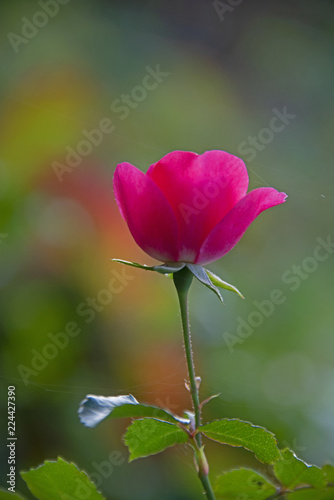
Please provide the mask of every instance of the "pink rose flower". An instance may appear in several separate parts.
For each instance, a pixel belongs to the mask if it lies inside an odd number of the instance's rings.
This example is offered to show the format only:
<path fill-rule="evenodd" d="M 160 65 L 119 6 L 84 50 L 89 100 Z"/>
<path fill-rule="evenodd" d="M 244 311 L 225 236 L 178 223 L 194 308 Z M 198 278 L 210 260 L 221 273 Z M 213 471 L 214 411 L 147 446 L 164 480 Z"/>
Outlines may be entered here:
<path fill-rule="evenodd" d="M 127 162 L 118 165 L 114 175 L 114 189 L 117 203 L 133 237 L 142 250 L 152 257 L 163 262 L 183 262 L 201 265 L 217 260 L 232 249 L 238 242 L 248 227 L 262 211 L 284 202 L 287 196 L 273 188 L 266 187 L 255 189 L 247 194 L 249 180 L 246 166 L 241 159 L 224 151 L 212 150 L 200 155 L 192 152 L 176 151 L 169 153 L 149 168 L 146 174 Z"/>

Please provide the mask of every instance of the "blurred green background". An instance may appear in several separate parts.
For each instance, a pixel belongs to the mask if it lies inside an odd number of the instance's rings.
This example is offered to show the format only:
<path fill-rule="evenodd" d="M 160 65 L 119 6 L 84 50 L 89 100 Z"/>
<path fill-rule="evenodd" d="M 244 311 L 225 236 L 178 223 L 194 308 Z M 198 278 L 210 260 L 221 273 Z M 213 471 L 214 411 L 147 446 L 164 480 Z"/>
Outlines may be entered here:
<path fill-rule="evenodd" d="M 2 1 L 0 7 L 1 28 L 0 137 L 0 278 L 1 406 L 3 410 L 0 435 L 6 437 L 7 386 L 16 385 L 17 405 L 17 467 L 23 470 L 59 455 L 89 472 L 109 500 L 185 500 L 202 498 L 189 450 L 182 447 L 127 465 L 127 451 L 120 438 L 128 422 L 106 422 L 94 430 L 83 428 L 76 415 L 79 403 L 87 393 L 110 395 L 131 393 L 140 400 L 166 406 L 179 413 L 191 404 L 183 382 L 186 375 L 176 297 L 172 282 L 163 276 L 122 268 L 108 259 L 115 257 L 150 264 L 152 260 L 135 245 L 118 211 L 112 189 L 112 174 L 118 162 L 128 161 L 145 171 L 149 165 L 176 148 L 200 152 L 218 148 L 243 157 L 248 167 L 251 188 L 269 185 L 290 195 L 286 204 L 260 215 L 234 250 L 209 268 L 240 288 L 247 300 L 225 293 L 225 307 L 206 289 L 194 283 L 191 294 L 191 316 L 197 372 L 202 376 L 201 396 L 222 393 L 205 408 L 204 420 L 235 416 L 265 426 L 276 433 L 281 446 L 291 446 L 303 458 L 318 465 L 334 460 L 333 272 L 334 255 L 323 250 L 324 261 L 313 260 L 318 238 L 334 237 L 333 221 L 334 47 L 334 3 L 327 1 L 246 1 L 219 14 L 212 1 L 130 2 L 71 0 L 41 16 L 43 1 Z M 86 132 L 97 128 L 103 118 L 111 119 L 116 130 L 107 134 L 76 167 L 57 178 L 54 161 L 64 165 L 69 147 L 75 150 Z M 250 453 L 208 442 L 207 449 L 213 475 L 236 465 L 257 465 Z M 268 300 L 273 289 L 281 289 L 286 300 L 266 317 L 252 314 L 259 324 L 245 340 L 237 336 L 238 325 L 258 309 L 253 301 Z M 73 320 L 81 330 L 64 348 L 49 348 L 47 362 L 38 358 L 47 344 Z M 157 66 L 168 75 L 145 96 L 138 90 L 148 70 Z M 284 111 L 296 116 L 278 133 L 266 134 L 274 109 Z M 138 97 L 123 119 L 115 101 L 132 92 Z M 116 273 L 126 273 L 116 294 L 102 292 Z M 7 448 L 1 447 L 1 486 L 6 487 Z M 253 155 L 245 147 L 250 137 L 264 138 Z M 18 479 L 17 490 L 29 496 L 24 483 Z M 295 272 L 302 272 L 299 282 L 290 280 Z M 96 298 L 94 313 L 87 302 Z M 231 336 L 240 340 L 231 348 Z"/>

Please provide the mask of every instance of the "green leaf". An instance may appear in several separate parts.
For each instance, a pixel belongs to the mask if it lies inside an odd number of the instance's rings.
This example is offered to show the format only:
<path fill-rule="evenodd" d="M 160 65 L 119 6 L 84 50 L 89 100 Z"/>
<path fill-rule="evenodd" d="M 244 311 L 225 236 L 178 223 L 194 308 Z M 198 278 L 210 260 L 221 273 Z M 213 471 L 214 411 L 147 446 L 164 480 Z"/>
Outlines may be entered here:
<path fill-rule="evenodd" d="M 264 463 L 272 464 L 281 458 L 280 450 L 278 449 L 276 439 L 274 435 L 266 429 L 238 419 L 222 419 L 207 424 L 200 427 L 200 431 L 208 437 L 221 443 L 237 447 L 243 447 L 248 450 L 254 452 L 257 459 Z"/>
<path fill-rule="evenodd" d="M 171 274 L 180 271 L 184 266 L 185 268 L 185 264 L 180 262 L 164 264 L 156 266 L 151 266 L 143 265 L 133 262 L 123 260 L 119 259 L 111 259 L 112 261 L 116 262 L 133 267 L 139 268 L 148 271 L 153 271 L 157 272 L 161 274 Z"/>
<path fill-rule="evenodd" d="M 26 499 L 22 496 L 16 493 L 11 493 L 7 490 L 0 489 L 0 500 L 24 500 Z"/>
<path fill-rule="evenodd" d="M 224 303 L 223 299 L 218 288 L 213 284 L 209 277 L 207 273 L 207 270 L 201 266 L 193 264 L 187 264 L 186 266 L 197 279 L 203 284 L 215 293 L 221 302 Z"/>
<path fill-rule="evenodd" d="M 319 491 L 319 489 L 312 489 L 314 488 L 308 489 L 300 488 L 290 493 L 283 497 L 289 500 L 334 500 L 334 488 L 330 488 L 326 491 Z"/>
<path fill-rule="evenodd" d="M 55 461 L 47 461 L 42 465 L 36 468 L 26 472 L 21 472 L 21 475 L 33 495 L 34 495 L 40 500 L 76 500 L 83 498 L 86 500 L 104 500 L 104 497 L 97 491 L 96 487 L 85 472 L 79 470 L 75 464 L 67 462 L 60 457 Z"/>
<path fill-rule="evenodd" d="M 276 487 L 264 476 L 250 469 L 243 468 L 229 471 L 218 477 L 215 489 L 216 496 L 225 500 L 247 499 L 248 500 L 265 500 L 267 499 L 276 492 Z"/>
<path fill-rule="evenodd" d="M 212 284 L 220 288 L 227 289 L 225 290 L 231 291 L 238 294 L 243 300 L 245 298 L 244 297 L 240 291 L 234 286 L 224 281 L 218 276 L 212 272 L 207 269 L 205 269 L 207 274 L 211 280 Z"/>
<path fill-rule="evenodd" d="M 174 423 L 180 423 L 184 425 L 189 425 L 190 421 L 189 419 L 179 417 L 168 411 L 158 407 L 149 405 L 141 404 L 131 395 L 108 397 L 92 395 L 87 395 L 85 399 L 81 402 L 78 410 L 80 421 L 87 427 L 94 427 L 107 417 L 112 418 L 154 417 L 166 421 Z"/>
<path fill-rule="evenodd" d="M 188 435 L 176 425 L 172 423 L 166 422 L 151 418 L 143 418 L 145 419 L 134 420 L 128 428 L 124 438 L 125 443 L 130 452 L 130 462 L 138 458 L 144 457 L 156 454 L 178 443 L 185 443 L 188 439 Z"/>
<path fill-rule="evenodd" d="M 329 464 L 325 464 L 322 469 L 325 474 L 327 482 L 329 483 L 333 483 L 334 485 L 334 466 Z"/>
<path fill-rule="evenodd" d="M 274 472 L 278 480 L 287 488 L 293 489 L 297 486 L 304 484 L 313 486 L 313 487 L 321 489 L 325 488 L 327 483 L 325 475 L 323 471 L 314 465 L 309 465 L 297 458 L 293 452 L 287 448 L 281 451 L 283 459 L 276 462 L 274 466 Z"/>

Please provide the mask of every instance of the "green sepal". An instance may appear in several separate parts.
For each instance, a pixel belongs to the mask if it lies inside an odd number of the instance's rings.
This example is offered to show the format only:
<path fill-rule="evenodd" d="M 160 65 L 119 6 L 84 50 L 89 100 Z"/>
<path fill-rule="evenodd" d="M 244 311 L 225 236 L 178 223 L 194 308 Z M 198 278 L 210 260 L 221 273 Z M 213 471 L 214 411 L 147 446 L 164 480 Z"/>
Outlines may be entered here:
<path fill-rule="evenodd" d="M 168 411 L 159 407 L 139 403 L 132 395 L 119 396 L 109 397 L 92 395 L 88 395 L 80 404 L 78 412 L 80 420 L 85 426 L 93 428 L 106 418 L 126 418 L 149 417 L 154 417 L 172 423 L 181 424 L 185 426 L 190 424 L 190 419 L 179 417 Z"/>
<path fill-rule="evenodd" d="M 242 294 L 235 286 L 228 283 L 224 281 L 218 276 L 209 270 L 207 268 L 206 271 L 213 285 L 214 285 L 220 288 L 228 290 L 233 292 L 240 296 L 243 300 L 245 298 Z"/>
<path fill-rule="evenodd" d="M 114 262 L 148 271 L 152 271 L 172 277 L 174 273 L 178 272 L 184 268 L 188 268 L 192 275 L 203 284 L 215 293 L 221 302 L 224 303 L 223 299 L 220 293 L 219 289 L 223 289 L 234 292 L 244 299 L 244 297 L 240 291 L 234 286 L 224 281 L 218 276 L 209 270 L 199 265 L 193 264 L 189 264 L 182 262 L 166 263 L 156 266 L 149 266 L 120 259 L 110 259 Z"/>
<path fill-rule="evenodd" d="M 128 428 L 124 437 L 124 441 L 130 452 L 129 462 L 130 462 L 138 458 L 142 458 L 162 452 L 169 447 L 187 442 L 189 437 L 187 433 L 179 428 L 176 424 L 152 418 L 134 420 Z"/>
<path fill-rule="evenodd" d="M 248 422 L 237 419 L 222 419 L 200 426 L 199 431 L 209 438 L 224 444 L 236 447 L 242 447 L 254 453 L 257 459 L 262 462 L 268 464 L 273 464 L 282 458 L 281 454 L 276 441 L 275 435 L 266 429 Z"/>
<path fill-rule="evenodd" d="M 117 262 L 125 265 L 142 269 L 148 271 L 153 271 L 157 272 L 161 274 L 172 274 L 179 271 L 186 266 L 184 265 L 186 264 L 179 262 L 181 263 L 175 262 L 177 263 L 167 263 L 160 265 L 156 266 L 152 266 L 142 265 L 138 263 L 128 261 L 119 259 L 110 259 L 114 262 Z"/>
<path fill-rule="evenodd" d="M 296 456 L 292 451 L 287 448 L 281 451 L 282 459 L 276 462 L 274 466 L 274 473 L 278 480 L 287 488 L 292 489 L 300 485 L 305 484 L 315 487 L 313 488 L 323 489 L 326 487 L 327 483 L 325 472 L 316 466 L 307 464 Z"/>
<path fill-rule="evenodd" d="M 221 302 L 224 304 L 224 302 L 219 290 L 212 282 L 209 276 L 208 275 L 207 270 L 201 266 L 194 264 L 186 264 L 186 266 L 193 275 L 199 281 L 215 293 Z"/>
<path fill-rule="evenodd" d="M 276 493 L 276 487 L 269 479 L 255 471 L 247 468 L 241 468 L 225 472 L 217 478 L 215 488 L 214 488 L 217 498 L 221 498 L 225 500 L 234 500 L 238 498 L 244 498 L 248 500 L 266 500 Z"/>

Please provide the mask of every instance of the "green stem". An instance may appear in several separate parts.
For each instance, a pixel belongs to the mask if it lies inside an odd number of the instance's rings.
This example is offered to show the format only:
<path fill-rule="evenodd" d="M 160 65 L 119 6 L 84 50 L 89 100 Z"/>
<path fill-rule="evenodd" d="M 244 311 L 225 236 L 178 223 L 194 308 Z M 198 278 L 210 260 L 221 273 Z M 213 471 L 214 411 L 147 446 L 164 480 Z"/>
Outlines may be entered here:
<path fill-rule="evenodd" d="M 185 352 L 186 356 L 188 371 L 189 375 L 190 389 L 195 417 L 195 428 L 198 429 L 201 423 L 201 410 L 199 398 L 199 393 L 196 381 L 195 371 L 192 348 L 189 319 L 188 300 L 188 293 L 193 277 L 192 273 L 186 267 L 179 271 L 173 274 L 174 281 L 177 291 L 179 300 Z M 202 464 L 207 463 L 202 444 L 200 431 L 195 435 L 197 460 L 199 470 L 198 475 L 206 494 L 207 500 L 216 500 L 208 476 L 208 467 Z"/>
<path fill-rule="evenodd" d="M 214 492 L 213 492 L 212 488 L 208 475 L 204 475 L 206 476 L 200 477 L 200 479 L 201 481 L 205 492 L 208 500 L 215 500 Z"/>
<path fill-rule="evenodd" d="M 184 345 L 187 364 L 189 376 L 190 388 L 193 404 L 193 408 L 195 415 L 195 426 L 196 430 L 200 426 L 201 420 L 199 393 L 196 380 L 194 364 L 190 331 L 188 305 L 188 292 L 192 279 L 192 274 L 187 270 L 190 276 L 182 270 L 174 274 L 174 281 L 177 289 L 180 307 L 182 327 L 184 339 Z M 201 446 L 200 442 L 196 443 Z M 180 275 L 182 271 L 182 277 Z"/>

